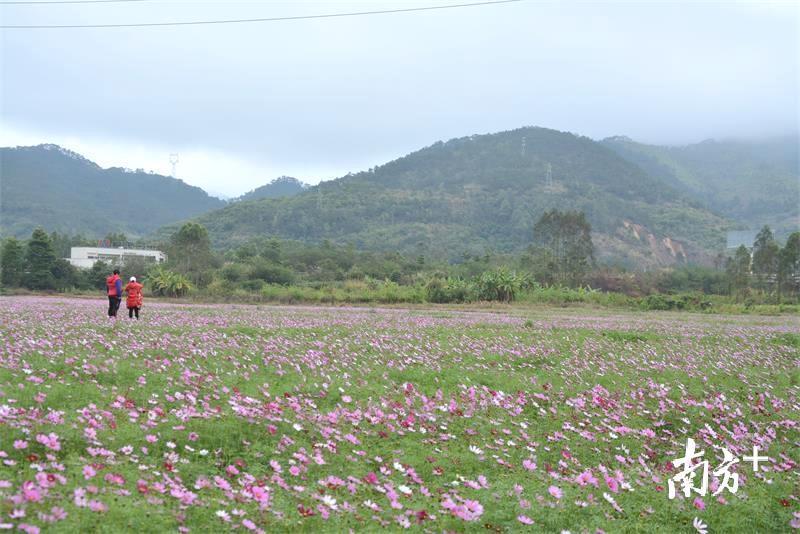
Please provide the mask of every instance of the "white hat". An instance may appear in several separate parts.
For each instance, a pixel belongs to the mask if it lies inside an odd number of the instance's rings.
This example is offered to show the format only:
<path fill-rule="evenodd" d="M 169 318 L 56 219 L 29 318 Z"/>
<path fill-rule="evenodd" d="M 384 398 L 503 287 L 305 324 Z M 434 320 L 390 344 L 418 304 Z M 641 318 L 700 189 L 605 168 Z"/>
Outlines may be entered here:
<path fill-rule="evenodd" d="M 131 282 L 135 282 L 136 281 L 136 277 L 134 276 L 133 275 L 130 279 Z"/>

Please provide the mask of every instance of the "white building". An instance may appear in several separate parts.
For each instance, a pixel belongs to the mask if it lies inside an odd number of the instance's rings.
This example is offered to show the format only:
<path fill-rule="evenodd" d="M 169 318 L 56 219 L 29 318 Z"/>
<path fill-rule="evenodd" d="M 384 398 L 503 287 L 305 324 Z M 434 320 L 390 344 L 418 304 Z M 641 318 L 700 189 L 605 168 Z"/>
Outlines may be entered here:
<path fill-rule="evenodd" d="M 151 249 L 138 249 L 119 247 L 120 248 L 102 247 L 71 247 L 71 257 L 66 259 L 74 266 L 80 268 L 90 268 L 98 261 L 103 261 L 114 266 L 120 266 L 124 265 L 126 260 L 137 258 L 141 258 L 147 261 L 158 263 L 166 261 L 166 256 L 162 251 Z"/>

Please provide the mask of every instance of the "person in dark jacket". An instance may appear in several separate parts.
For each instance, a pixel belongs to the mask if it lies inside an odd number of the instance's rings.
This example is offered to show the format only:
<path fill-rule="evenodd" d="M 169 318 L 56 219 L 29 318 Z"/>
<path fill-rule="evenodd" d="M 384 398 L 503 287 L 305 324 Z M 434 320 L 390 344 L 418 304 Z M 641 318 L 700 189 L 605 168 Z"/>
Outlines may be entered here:
<path fill-rule="evenodd" d="M 116 315 L 120 305 L 122 296 L 122 282 L 119 275 L 120 273 L 119 269 L 114 269 L 113 274 L 107 277 L 106 281 L 108 298 L 109 300 L 108 317 L 116 317 Z"/>

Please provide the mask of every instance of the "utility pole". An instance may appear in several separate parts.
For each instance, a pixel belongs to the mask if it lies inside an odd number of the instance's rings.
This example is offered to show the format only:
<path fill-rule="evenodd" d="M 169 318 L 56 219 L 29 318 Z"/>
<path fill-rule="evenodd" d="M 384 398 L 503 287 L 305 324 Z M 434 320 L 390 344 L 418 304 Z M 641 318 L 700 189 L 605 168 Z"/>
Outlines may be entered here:
<path fill-rule="evenodd" d="M 176 167 L 179 160 L 179 154 L 177 153 L 172 153 L 169 155 L 169 159 L 171 166 L 171 175 L 174 179 L 176 176 Z"/>

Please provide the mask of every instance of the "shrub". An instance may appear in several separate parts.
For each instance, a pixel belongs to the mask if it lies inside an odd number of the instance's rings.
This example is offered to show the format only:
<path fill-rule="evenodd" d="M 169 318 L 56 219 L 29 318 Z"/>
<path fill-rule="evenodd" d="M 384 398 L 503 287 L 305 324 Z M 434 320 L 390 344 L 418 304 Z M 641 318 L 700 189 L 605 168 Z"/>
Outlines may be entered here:
<path fill-rule="evenodd" d="M 528 279 L 523 275 L 518 275 L 515 271 L 510 271 L 504 267 L 491 271 L 485 271 L 479 278 L 477 282 L 477 288 L 479 297 L 484 300 L 497 301 L 510 303 L 514 300 L 521 290 L 529 285 Z"/>
<path fill-rule="evenodd" d="M 176 297 L 184 296 L 193 286 L 186 277 L 178 273 L 166 269 L 161 266 L 149 272 L 145 282 L 152 293 L 163 296 Z"/>
<path fill-rule="evenodd" d="M 450 278 L 432 277 L 424 287 L 425 298 L 428 302 L 437 303 L 457 303 L 470 302 L 475 300 L 475 289 L 473 285 L 460 278 Z"/>
<path fill-rule="evenodd" d="M 260 260 L 253 263 L 250 269 L 249 276 L 250 279 L 257 279 L 270 284 L 291 285 L 295 279 L 294 273 L 290 269 L 278 264 L 263 260 Z"/>

